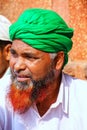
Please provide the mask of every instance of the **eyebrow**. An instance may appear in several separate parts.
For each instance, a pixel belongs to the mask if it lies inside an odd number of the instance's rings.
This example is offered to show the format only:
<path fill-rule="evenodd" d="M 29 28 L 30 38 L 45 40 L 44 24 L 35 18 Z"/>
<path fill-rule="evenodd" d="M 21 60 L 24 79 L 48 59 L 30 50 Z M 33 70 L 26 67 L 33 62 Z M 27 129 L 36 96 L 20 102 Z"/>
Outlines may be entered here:
<path fill-rule="evenodd" d="M 23 56 L 27 56 L 37 58 L 38 58 L 40 57 L 35 55 L 37 54 L 30 52 L 26 51 L 21 54 Z M 10 52 L 15 53 L 17 54 L 16 50 L 11 48 L 10 51 Z"/>
<path fill-rule="evenodd" d="M 14 49 L 10 48 L 10 52 L 16 52 Z"/>

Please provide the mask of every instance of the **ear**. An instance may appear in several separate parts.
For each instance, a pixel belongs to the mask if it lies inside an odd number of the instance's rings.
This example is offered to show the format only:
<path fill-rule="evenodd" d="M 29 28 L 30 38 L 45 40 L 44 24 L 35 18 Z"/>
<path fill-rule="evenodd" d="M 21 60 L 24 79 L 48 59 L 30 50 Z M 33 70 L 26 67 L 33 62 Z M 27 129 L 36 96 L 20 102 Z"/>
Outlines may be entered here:
<path fill-rule="evenodd" d="M 55 65 L 56 70 L 61 70 L 63 66 L 64 62 L 64 53 L 65 52 L 62 51 L 58 52 L 55 60 L 56 60 L 56 64 Z"/>
<path fill-rule="evenodd" d="M 9 44 L 5 46 L 4 50 L 4 54 L 7 61 L 9 61 L 10 57 L 10 52 L 11 44 Z"/>

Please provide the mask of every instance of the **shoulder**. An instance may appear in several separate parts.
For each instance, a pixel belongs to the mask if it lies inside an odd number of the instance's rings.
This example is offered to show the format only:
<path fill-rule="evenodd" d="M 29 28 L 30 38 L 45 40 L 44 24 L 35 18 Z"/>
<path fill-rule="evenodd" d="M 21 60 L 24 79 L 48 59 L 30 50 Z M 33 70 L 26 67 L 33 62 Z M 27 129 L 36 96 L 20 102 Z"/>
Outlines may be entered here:
<path fill-rule="evenodd" d="M 10 87 L 11 81 L 11 75 L 9 74 L 10 75 L 6 75 L 1 79 L 0 80 L 0 97 L 4 97 L 1 95 L 5 95 L 8 91 Z"/>
<path fill-rule="evenodd" d="M 87 100 L 86 102 L 87 96 L 87 81 L 75 78 L 72 77 L 68 75 L 64 74 L 64 77 L 67 85 L 69 89 L 69 91 L 70 99 L 74 101 L 78 104 L 79 104 L 80 108 L 84 110 L 85 111 L 86 110 L 87 112 Z"/>
<path fill-rule="evenodd" d="M 79 79 L 71 76 L 64 73 L 63 74 L 64 78 L 67 84 L 71 86 L 74 86 L 75 88 L 79 88 L 77 87 L 84 89 L 82 88 L 87 89 L 87 81 L 85 80 Z"/>
<path fill-rule="evenodd" d="M 10 112 L 8 109 L 7 105 L 8 107 L 8 105 L 6 101 L 6 96 L 9 90 L 11 82 L 11 78 L 10 75 L 6 75 L 1 79 L 0 80 L 0 128 L 2 125 L 2 129 L 5 124 L 5 119 L 8 126 L 8 122 L 10 117 L 9 111 Z"/>
<path fill-rule="evenodd" d="M 4 76 L 2 76 L 4 77 L 0 79 L 0 89 L 4 84 L 4 86 L 9 84 L 10 82 L 11 84 L 11 75 L 9 74 Z"/>
<path fill-rule="evenodd" d="M 64 75 L 65 82 L 67 86 L 69 89 L 69 91 L 72 96 L 76 97 L 81 101 L 82 99 L 82 103 L 84 99 L 85 101 L 87 97 L 87 81 L 85 80 L 78 79 L 65 74 Z"/>

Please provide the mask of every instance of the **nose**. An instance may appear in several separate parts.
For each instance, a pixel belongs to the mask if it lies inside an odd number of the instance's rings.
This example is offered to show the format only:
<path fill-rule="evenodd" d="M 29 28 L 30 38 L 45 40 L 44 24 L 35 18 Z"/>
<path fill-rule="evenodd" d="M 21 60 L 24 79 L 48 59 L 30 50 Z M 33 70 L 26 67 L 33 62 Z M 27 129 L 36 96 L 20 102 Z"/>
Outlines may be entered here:
<path fill-rule="evenodd" d="M 22 58 L 18 58 L 15 63 L 14 66 L 14 70 L 17 71 L 24 70 L 26 66 L 24 60 Z"/>

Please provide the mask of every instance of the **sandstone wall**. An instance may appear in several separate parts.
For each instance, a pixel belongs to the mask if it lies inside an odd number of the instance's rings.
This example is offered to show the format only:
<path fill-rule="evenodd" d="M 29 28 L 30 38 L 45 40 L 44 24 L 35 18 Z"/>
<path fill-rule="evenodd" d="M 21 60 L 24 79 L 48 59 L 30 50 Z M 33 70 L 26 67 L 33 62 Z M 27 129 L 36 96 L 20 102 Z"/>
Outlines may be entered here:
<path fill-rule="evenodd" d="M 73 47 L 69 54 L 69 61 L 67 65 L 65 66 L 64 71 L 69 74 L 75 77 L 83 79 L 87 79 L 87 28 L 86 30 L 87 24 L 87 0 L 24 0 L 0 0 L 0 14 L 2 14 L 4 15 L 11 20 L 12 24 L 15 21 L 22 11 L 26 9 L 26 8 L 33 7 L 38 7 L 52 9 L 59 13 L 65 20 L 69 26 L 73 27 L 74 28 Z"/>

